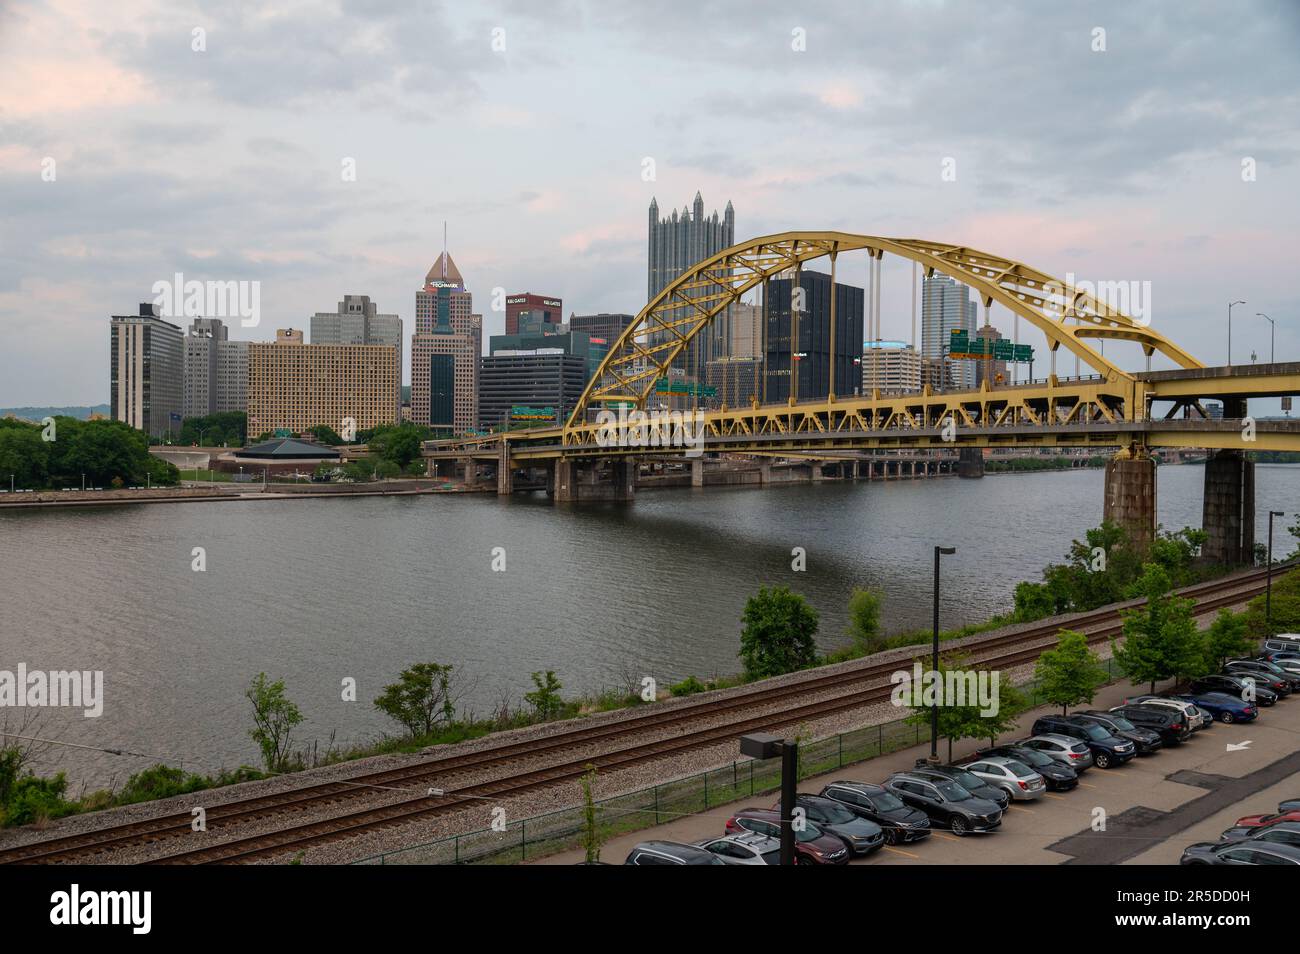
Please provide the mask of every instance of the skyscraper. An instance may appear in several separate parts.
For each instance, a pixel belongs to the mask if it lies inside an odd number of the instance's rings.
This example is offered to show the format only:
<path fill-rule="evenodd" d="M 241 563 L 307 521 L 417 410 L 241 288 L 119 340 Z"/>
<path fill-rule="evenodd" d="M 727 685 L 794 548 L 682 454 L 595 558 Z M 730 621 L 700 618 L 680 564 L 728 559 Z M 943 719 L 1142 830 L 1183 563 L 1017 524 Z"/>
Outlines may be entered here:
<path fill-rule="evenodd" d="M 456 435 L 475 429 L 478 422 L 478 389 L 482 333 L 482 316 L 472 313 L 472 297 L 448 252 L 444 250 L 426 275 L 424 285 L 416 294 L 416 324 L 412 342 L 411 420 Z"/>
<path fill-rule="evenodd" d="M 933 361 L 942 360 L 947 351 L 952 330 L 964 330 L 971 334 L 975 332 L 978 306 L 967 287 L 944 275 L 936 274 L 922 281 L 922 314 L 921 355 Z M 951 362 L 951 376 L 955 388 L 975 388 L 975 370 L 970 360 Z"/>
<path fill-rule="evenodd" d="M 830 313 L 831 281 L 829 274 L 802 270 L 799 286 L 804 290 L 804 308 L 796 321 L 792 320 L 792 296 L 796 281 L 792 275 L 771 280 L 769 284 L 766 402 L 781 402 L 791 397 L 793 381 L 797 378 L 797 400 L 824 398 L 829 394 L 831 357 Z M 836 282 L 835 377 L 834 391 L 838 397 L 858 394 L 861 390 L 865 291 L 861 288 Z"/>
<path fill-rule="evenodd" d="M 684 207 L 661 220 L 657 200 L 653 197 L 648 212 L 648 267 L 647 304 L 666 286 L 697 263 L 734 244 L 735 223 L 733 204 L 729 200 L 721 217 L 715 210 L 709 218 L 705 217 L 702 197 L 697 190 L 692 209 Z M 702 377 L 704 364 L 712 358 L 726 353 L 725 321 L 719 320 L 708 330 L 697 337 L 677 364 L 694 375 L 697 368 Z M 704 290 L 689 292 L 692 297 L 703 296 Z"/>
<path fill-rule="evenodd" d="M 310 340 L 311 344 L 336 345 L 385 345 L 395 347 L 398 353 L 399 385 L 402 375 L 403 325 L 397 314 L 378 314 L 376 305 L 368 295 L 346 295 L 338 304 L 335 313 L 317 312 L 310 318 Z"/>
<path fill-rule="evenodd" d="M 224 412 L 245 412 L 247 405 L 248 341 L 230 341 L 225 323 L 215 318 L 195 318 L 185 333 L 183 414 L 185 418 L 201 417 Z"/>
<path fill-rule="evenodd" d="M 184 337 L 180 327 L 157 317 L 153 303 L 141 303 L 136 316 L 111 316 L 110 341 L 110 370 L 111 414 L 114 420 L 123 421 L 154 439 L 180 430 L 183 411 L 184 371 Z"/>
<path fill-rule="evenodd" d="M 555 296 L 546 296 L 529 293 L 520 293 L 507 296 L 505 300 L 506 308 L 505 334 L 520 334 L 520 315 L 524 314 L 547 324 L 558 326 L 563 323 L 562 311 L 563 307 L 562 299 Z"/>

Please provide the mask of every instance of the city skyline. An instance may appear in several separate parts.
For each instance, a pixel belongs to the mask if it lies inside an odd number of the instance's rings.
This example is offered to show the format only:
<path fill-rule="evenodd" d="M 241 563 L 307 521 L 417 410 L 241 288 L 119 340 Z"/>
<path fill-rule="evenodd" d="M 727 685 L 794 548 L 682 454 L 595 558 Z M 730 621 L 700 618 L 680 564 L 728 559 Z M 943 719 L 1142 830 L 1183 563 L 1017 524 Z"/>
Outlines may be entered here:
<path fill-rule="evenodd" d="M 1300 298 L 1288 278 L 1294 257 L 1283 229 L 1300 211 L 1294 180 L 1300 141 L 1286 124 L 1300 67 L 1292 56 L 1300 20 L 1290 6 L 1261 3 L 1250 18 L 1222 19 L 1210 3 L 1130 10 L 975 11 L 957 4 L 921 3 L 879 11 L 866 21 L 846 4 L 806 12 L 761 3 L 745 23 L 708 15 L 693 23 L 699 39 L 719 55 L 678 77 L 647 12 L 578 4 L 545 18 L 515 4 L 491 5 L 466 17 L 439 9 L 377 15 L 309 5 L 267 18 L 229 8 L 140 4 L 134 18 L 72 0 L 53 4 L 13 3 L 0 16 L 0 48 L 8 81 L 0 93 L 0 196 L 12 225 L 0 270 L 0 405 L 104 403 L 102 318 L 148 298 L 151 285 L 178 272 L 202 281 L 260 281 L 263 313 L 254 329 L 226 317 L 233 339 L 262 340 L 353 293 L 369 295 L 412 327 L 410 279 L 441 247 L 443 221 L 484 316 L 484 336 L 503 332 L 505 312 L 490 309 L 493 290 L 536 289 L 563 299 L 568 313 L 635 312 L 644 304 L 645 210 L 654 195 L 672 206 L 700 192 L 743 210 L 738 240 L 793 228 L 826 228 L 963 243 L 1085 279 L 1152 282 L 1156 324 L 1209 364 L 1225 360 L 1227 301 L 1246 299 L 1233 317 L 1234 360 L 1267 355 L 1269 327 L 1256 311 L 1276 318 L 1278 354 L 1300 341 Z M 882 335 L 908 341 L 911 314 L 906 267 L 885 261 Z M 901 70 L 929 51 L 985 29 L 998 29 L 1026 60 L 965 49 L 929 70 Z M 340 77 L 325 69 L 365 17 L 375 55 L 348 63 Z M 440 123 L 448 99 L 464 119 L 432 158 L 417 148 Z M 511 148 L 517 139 L 552 132 L 566 141 L 562 159 Z M 865 264 L 844 259 L 842 281 L 865 285 Z M 369 135 L 338 141 L 338 122 L 363 123 Z M 632 81 L 642 68 L 659 68 L 653 93 Z M 988 89 L 999 90 L 998 119 L 977 105 Z M 419 55 L 433 36 L 443 54 L 433 66 Z M 1106 29 L 1106 50 L 1093 51 L 1098 24 Z M 205 30 L 205 50 L 191 50 L 194 29 Z M 955 180 L 940 178 L 944 159 L 955 160 Z M 704 95 L 727 109 L 703 116 Z M 1255 180 L 1242 181 L 1244 159 L 1255 162 Z M 41 178 L 46 158 L 56 161 L 54 181 Z M 504 51 L 493 50 L 493 30 L 504 29 Z M 804 30 L 804 50 L 793 50 L 792 30 Z M 1015 82 L 1023 68 L 1037 77 L 1033 85 Z M 752 83 L 760 95 L 726 93 Z"/>

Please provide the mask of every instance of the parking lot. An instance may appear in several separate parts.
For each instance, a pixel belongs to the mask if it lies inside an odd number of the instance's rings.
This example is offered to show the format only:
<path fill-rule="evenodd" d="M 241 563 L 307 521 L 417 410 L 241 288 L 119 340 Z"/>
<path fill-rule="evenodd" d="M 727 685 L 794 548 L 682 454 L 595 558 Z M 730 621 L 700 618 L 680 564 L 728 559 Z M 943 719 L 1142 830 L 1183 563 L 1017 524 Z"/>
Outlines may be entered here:
<path fill-rule="evenodd" d="M 997 832 L 960 837 L 938 828 L 922 843 L 884 847 L 853 865 L 985 864 L 1176 864 L 1185 846 L 1196 841 L 1213 841 L 1241 815 L 1274 810 L 1281 799 L 1300 797 L 1300 699 L 1299 695 L 1262 710 L 1258 720 L 1250 724 L 1213 725 L 1180 746 L 1169 747 L 1108 770 L 1093 768 L 1083 774 L 1076 790 L 1063 793 L 1049 792 L 1035 802 L 1012 804 Z M 771 807 L 779 797 L 773 793 L 611 839 L 603 847 L 602 860 L 620 864 L 637 842 L 653 839 L 692 842 L 721 834 L 730 811 L 746 807 Z M 909 769 L 929 752 L 928 743 L 800 782 L 799 792 L 814 794 L 836 779 L 881 782 L 892 772 Z M 1105 709 L 1143 691 L 1126 685 L 1102 687 L 1090 708 Z M 1019 736 L 1005 735 L 999 741 L 1028 736 L 1034 719 L 1053 710 L 1043 708 L 1023 716 Z M 565 852 L 535 862 L 565 864 L 581 860 L 581 852 Z M 967 741 L 953 746 L 954 760 L 986 744 Z M 947 743 L 941 741 L 938 754 L 947 760 Z M 1245 748 L 1229 750 L 1228 745 L 1246 744 Z"/>

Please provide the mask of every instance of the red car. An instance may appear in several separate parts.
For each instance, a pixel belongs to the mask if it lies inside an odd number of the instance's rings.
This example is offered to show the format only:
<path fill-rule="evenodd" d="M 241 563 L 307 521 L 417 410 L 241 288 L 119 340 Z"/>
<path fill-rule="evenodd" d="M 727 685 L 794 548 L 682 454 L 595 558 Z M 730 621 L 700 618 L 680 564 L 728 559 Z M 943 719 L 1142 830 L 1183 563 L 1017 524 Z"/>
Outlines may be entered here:
<path fill-rule="evenodd" d="M 1221 840 L 1238 840 L 1256 830 L 1282 822 L 1300 822 L 1300 810 L 1276 813 L 1260 814 L 1245 816 L 1237 820 L 1233 827 L 1228 829 L 1221 834 Z"/>
<path fill-rule="evenodd" d="M 803 831 L 796 831 L 796 863 L 801 864 L 834 865 L 848 864 L 849 852 L 841 838 L 823 832 L 814 822 L 805 820 Z M 745 831 L 761 833 L 779 840 L 781 829 L 779 812 L 765 809 L 745 808 L 738 812 L 727 821 L 726 830 L 730 835 Z"/>

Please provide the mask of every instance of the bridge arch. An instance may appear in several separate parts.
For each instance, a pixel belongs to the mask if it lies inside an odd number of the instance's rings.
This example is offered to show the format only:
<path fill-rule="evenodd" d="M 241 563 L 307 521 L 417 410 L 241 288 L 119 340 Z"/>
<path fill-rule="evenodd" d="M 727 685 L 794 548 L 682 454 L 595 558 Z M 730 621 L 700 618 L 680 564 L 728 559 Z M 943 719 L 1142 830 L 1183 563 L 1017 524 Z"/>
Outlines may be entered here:
<path fill-rule="evenodd" d="M 590 407 L 608 402 L 628 402 L 643 409 L 656 385 L 687 346 L 734 302 L 763 282 L 804 263 L 848 251 L 867 251 L 872 258 L 893 255 L 919 263 L 928 277 L 938 271 L 970 287 L 986 306 L 996 301 L 1044 332 L 1053 354 L 1063 346 L 1112 383 L 1134 378 L 1089 345 L 1086 339 L 1114 339 L 1138 342 L 1148 357 L 1158 351 L 1185 369 L 1203 365 L 1171 340 L 1087 292 L 1022 263 L 968 247 L 915 239 L 889 238 L 833 231 L 792 231 L 750 239 L 702 260 L 667 286 L 644 307 L 615 342 L 568 419 L 567 428 L 583 423 Z"/>

